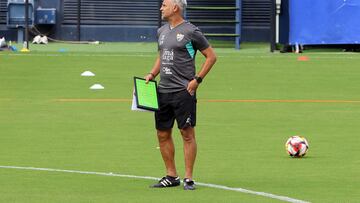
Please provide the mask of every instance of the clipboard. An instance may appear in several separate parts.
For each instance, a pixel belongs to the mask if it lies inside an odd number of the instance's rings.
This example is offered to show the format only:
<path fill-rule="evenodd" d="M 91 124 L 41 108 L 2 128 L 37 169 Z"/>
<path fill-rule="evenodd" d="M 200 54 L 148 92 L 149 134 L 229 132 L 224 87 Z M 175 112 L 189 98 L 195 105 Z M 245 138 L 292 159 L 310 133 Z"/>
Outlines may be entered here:
<path fill-rule="evenodd" d="M 146 80 L 143 78 L 138 77 L 134 77 L 134 83 L 136 100 L 136 104 L 138 108 L 143 109 L 154 111 L 160 110 L 159 109 L 158 97 L 157 90 L 157 82 L 153 80 L 150 80 L 147 85 Z"/>

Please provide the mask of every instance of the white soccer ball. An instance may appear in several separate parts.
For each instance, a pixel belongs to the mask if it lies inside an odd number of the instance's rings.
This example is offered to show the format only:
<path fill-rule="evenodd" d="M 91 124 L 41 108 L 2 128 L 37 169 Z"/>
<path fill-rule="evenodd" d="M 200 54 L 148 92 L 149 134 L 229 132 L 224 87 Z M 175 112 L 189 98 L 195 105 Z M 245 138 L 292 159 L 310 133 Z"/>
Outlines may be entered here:
<path fill-rule="evenodd" d="M 308 141 L 302 136 L 292 136 L 287 140 L 285 144 L 285 148 L 288 154 L 292 157 L 302 157 L 307 153 L 309 146 Z"/>

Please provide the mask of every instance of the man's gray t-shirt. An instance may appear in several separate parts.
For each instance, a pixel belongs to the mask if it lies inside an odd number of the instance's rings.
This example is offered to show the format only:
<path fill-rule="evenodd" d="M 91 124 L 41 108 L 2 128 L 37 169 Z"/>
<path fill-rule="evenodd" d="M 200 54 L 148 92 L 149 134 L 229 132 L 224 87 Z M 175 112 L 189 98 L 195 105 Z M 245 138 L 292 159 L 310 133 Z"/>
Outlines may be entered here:
<path fill-rule="evenodd" d="M 171 30 L 169 23 L 158 29 L 158 46 L 160 57 L 160 80 L 158 90 L 161 93 L 177 92 L 186 89 L 188 84 L 195 76 L 195 57 L 197 50 L 201 51 L 209 47 L 209 44 L 207 40 L 198 28 L 189 22 L 184 22 Z"/>

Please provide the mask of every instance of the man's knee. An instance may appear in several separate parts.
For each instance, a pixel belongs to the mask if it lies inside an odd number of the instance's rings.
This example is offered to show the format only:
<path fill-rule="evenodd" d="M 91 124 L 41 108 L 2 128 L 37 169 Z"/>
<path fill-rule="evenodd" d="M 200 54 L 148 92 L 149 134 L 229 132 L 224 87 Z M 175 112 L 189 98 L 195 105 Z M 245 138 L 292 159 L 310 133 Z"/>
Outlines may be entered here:
<path fill-rule="evenodd" d="M 181 134 L 184 141 L 187 142 L 191 142 L 195 141 L 195 136 L 194 129 L 190 127 L 182 129 L 180 129 Z"/>
<path fill-rule="evenodd" d="M 171 140 L 171 130 L 158 130 L 157 133 L 157 135 L 159 142 L 164 142 L 169 140 L 170 138 Z"/>

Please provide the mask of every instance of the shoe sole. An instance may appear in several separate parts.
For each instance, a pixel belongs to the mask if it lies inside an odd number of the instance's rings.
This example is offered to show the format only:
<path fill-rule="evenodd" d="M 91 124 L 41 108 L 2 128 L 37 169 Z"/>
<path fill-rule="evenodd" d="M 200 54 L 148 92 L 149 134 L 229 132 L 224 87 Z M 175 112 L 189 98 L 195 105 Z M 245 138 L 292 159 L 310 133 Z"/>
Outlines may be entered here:
<path fill-rule="evenodd" d="M 175 187 L 180 186 L 180 184 L 178 185 L 164 186 L 156 187 L 158 186 L 148 186 L 151 188 L 164 188 Z"/>

